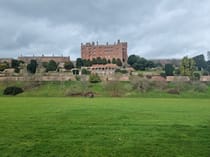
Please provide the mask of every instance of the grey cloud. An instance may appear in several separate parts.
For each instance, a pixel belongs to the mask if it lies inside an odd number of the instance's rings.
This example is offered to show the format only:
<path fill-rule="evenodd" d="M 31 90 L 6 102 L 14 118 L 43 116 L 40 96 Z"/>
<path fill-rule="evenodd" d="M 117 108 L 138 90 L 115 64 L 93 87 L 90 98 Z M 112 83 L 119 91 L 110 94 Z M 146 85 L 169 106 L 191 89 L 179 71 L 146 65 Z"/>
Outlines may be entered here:
<path fill-rule="evenodd" d="M 210 2 L 207 0 L 200 1 L 194 0 L 187 0 L 183 1 L 179 0 L 150 0 L 146 1 L 140 0 L 135 0 L 131 1 L 125 0 L 90 0 L 86 1 L 82 0 L 27 0 L 0 0 L 0 57 L 13 57 L 21 54 L 25 55 L 38 54 L 59 54 L 69 55 L 74 59 L 80 56 L 80 42 L 98 41 L 104 43 L 108 41 L 112 43 L 118 39 L 128 41 L 129 45 L 129 54 L 137 54 L 149 58 L 167 58 L 171 57 L 180 58 L 186 55 L 195 55 L 201 53 L 206 53 L 209 49 L 210 38 L 209 34 L 210 22 L 209 18 L 210 10 Z"/>

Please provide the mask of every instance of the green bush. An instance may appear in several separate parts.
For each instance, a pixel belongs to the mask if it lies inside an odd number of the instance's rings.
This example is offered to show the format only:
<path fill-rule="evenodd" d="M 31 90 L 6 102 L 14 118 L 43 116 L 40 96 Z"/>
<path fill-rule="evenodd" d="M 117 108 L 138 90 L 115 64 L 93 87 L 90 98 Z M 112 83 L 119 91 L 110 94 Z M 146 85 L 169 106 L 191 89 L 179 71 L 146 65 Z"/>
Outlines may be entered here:
<path fill-rule="evenodd" d="M 101 80 L 99 76 L 97 75 L 99 74 L 91 74 L 89 78 L 89 82 L 93 83 L 97 83 L 101 82 Z"/>
<path fill-rule="evenodd" d="M 160 72 L 161 77 L 167 78 L 165 77 L 167 76 L 165 72 L 161 72 L 161 74 Z"/>
<path fill-rule="evenodd" d="M 199 82 L 193 82 L 192 87 L 193 85 L 193 90 L 197 92 L 203 93 L 207 91 L 208 90 L 208 86 L 206 84 Z"/>
<path fill-rule="evenodd" d="M 83 74 L 81 75 L 90 75 L 92 73 L 86 69 L 82 69 L 81 73 Z"/>
<path fill-rule="evenodd" d="M 193 74 L 193 80 L 200 80 L 200 76 L 201 78 L 200 73 L 196 72 L 195 72 Z"/>
<path fill-rule="evenodd" d="M 6 95 L 13 95 L 13 96 L 24 92 L 22 88 L 17 87 L 13 86 L 14 87 L 8 87 L 5 89 L 3 94 Z"/>

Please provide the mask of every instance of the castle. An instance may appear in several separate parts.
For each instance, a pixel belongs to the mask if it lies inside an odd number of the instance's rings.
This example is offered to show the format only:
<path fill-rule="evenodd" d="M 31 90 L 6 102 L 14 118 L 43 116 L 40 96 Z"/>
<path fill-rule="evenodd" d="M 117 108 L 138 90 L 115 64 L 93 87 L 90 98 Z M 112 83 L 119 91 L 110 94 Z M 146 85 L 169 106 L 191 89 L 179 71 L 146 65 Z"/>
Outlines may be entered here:
<path fill-rule="evenodd" d="M 117 41 L 119 42 L 110 45 L 110 44 L 107 43 L 106 45 L 99 45 L 98 42 L 96 44 L 95 42 L 83 44 L 82 42 L 81 47 L 81 55 L 82 59 L 91 60 L 95 59 L 99 57 L 103 59 L 104 57 L 107 61 L 108 60 L 112 61 L 112 59 L 119 59 L 123 62 L 127 62 L 128 57 L 127 52 L 127 42 L 120 42 L 120 40 Z"/>

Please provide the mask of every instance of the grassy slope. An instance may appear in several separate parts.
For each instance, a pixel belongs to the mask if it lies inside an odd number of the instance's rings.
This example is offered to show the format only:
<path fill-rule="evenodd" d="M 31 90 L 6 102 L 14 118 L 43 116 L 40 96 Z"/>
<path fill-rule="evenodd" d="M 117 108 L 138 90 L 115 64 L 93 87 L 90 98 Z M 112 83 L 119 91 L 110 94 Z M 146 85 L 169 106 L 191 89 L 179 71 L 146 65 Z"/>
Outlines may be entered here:
<path fill-rule="evenodd" d="M 206 157 L 210 155 L 210 104 L 208 99 L 147 99 L 125 98 L 121 99 L 99 98 L 95 99 L 61 98 L 0 98 L 0 156 L 26 157 L 31 156 L 60 156 L 73 156 L 82 157 L 89 156 L 93 157 L 108 156 L 127 156 L 156 157 Z"/>
<path fill-rule="evenodd" d="M 41 85 L 41 86 L 26 90 L 23 94 L 17 95 L 20 97 L 62 97 L 67 96 L 68 91 L 83 91 L 83 85 L 81 85 L 81 82 L 46 82 Z M 159 98 L 210 98 L 210 85 L 207 92 L 196 92 L 192 90 L 187 90 L 183 92 L 182 91 L 180 95 L 173 95 L 169 94 L 166 92 L 156 90 L 152 90 L 146 93 L 141 93 L 137 91 L 133 90 L 131 84 L 125 82 L 121 82 L 121 90 L 124 94 L 121 95 L 124 97 L 138 97 Z M 87 91 L 92 91 L 96 93 L 96 96 L 101 97 L 107 97 L 111 96 L 111 93 L 107 90 L 104 87 L 103 83 L 98 83 L 100 84 L 93 84 L 85 85 L 89 87 Z M 6 87 L 7 86 L 11 86 L 13 85 L 21 87 L 28 86 L 25 84 L 29 84 L 30 83 L 12 82 L 14 83 L 10 83 L 7 85 L 4 83 L 0 83 L 0 96 L 3 96 L 3 91 Z"/>

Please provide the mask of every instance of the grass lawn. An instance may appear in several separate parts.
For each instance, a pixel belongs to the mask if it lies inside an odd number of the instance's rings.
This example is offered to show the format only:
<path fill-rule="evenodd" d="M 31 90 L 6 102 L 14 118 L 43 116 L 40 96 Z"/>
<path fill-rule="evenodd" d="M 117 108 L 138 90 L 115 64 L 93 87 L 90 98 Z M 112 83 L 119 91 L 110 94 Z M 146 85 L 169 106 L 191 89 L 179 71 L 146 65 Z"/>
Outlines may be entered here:
<path fill-rule="evenodd" d="M 107 157 L 111 156 L 122 157 L 130 157 L 134 156 L 143 157 L 210 157 L 210 99 L 156 99 L 134 98 L 97 98 L 93 99 L 77 98 L 46 98 L 2 97 L 0 100 L 0 157 L 7 157 L 64 157 L 72 156 L 79 157 Z"/>

